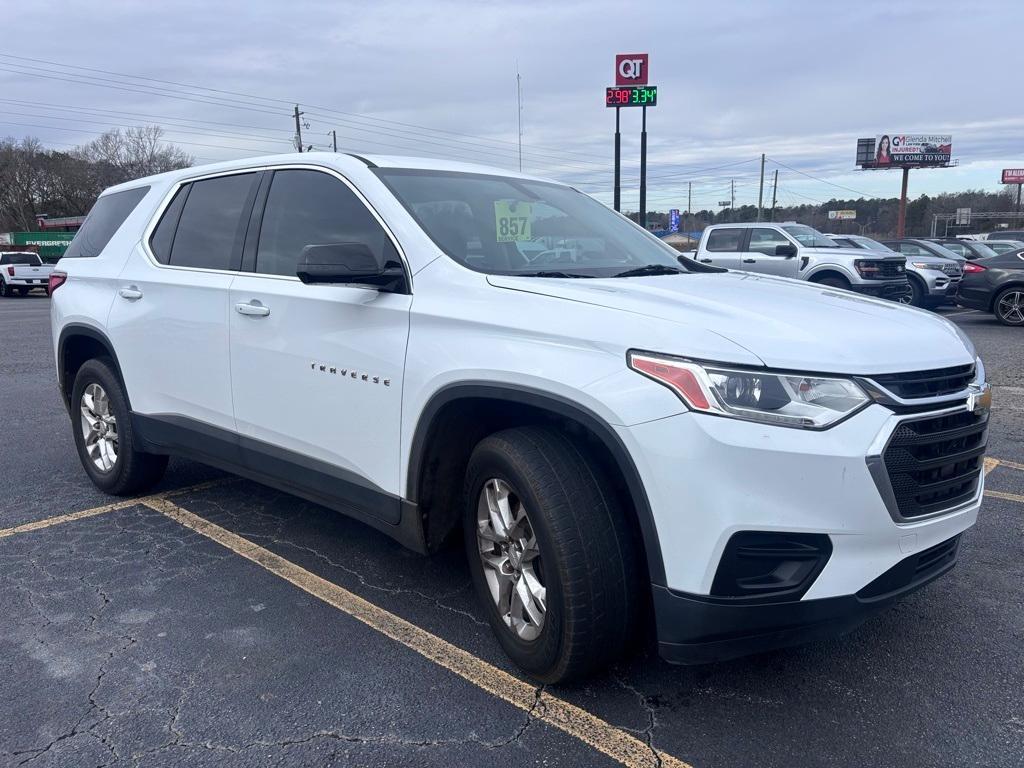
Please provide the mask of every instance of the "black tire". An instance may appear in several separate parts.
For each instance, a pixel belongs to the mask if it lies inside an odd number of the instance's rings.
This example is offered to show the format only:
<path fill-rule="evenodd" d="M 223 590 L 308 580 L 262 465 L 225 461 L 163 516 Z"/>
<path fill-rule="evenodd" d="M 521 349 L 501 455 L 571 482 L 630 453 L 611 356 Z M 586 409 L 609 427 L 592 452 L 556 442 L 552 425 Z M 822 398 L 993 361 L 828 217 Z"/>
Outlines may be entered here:
<path fill-rule="evenodd" d="M 71 405 L 72 426 L 76 446 L 83 466 L 93 483 L 107 493 L 123 496 L 130 496 L 151 488 L 163 477 L 168 461 L 168 456 L 145 453 L 137 450 L 126 395 L 109 359 L 97 358 L 86 361 L 77 372 L 72 390 Z M 82 407 L 84 390 L 92 384 L 98 384 L 106 393 L 109 404 L 109 411 L 115 419 L 117 435 L 117 457 L 111 469 L 104 471 L 97 466 L 89 455 L 82 427 Z"/>
<path fill-rule="evenodd" d="M 1020 286 L 1011 286 L 1001 291 L 995 298 L 993 302 L 993 312 L 995 316 L 1002 324 L 1013 327 L 1019 327 L 1024 326 L 1024 305 L 1024 287 Z M 1017 300 L 1015 303 L 1017 307 L 1016 311 L 1012 310 L 1008 312 L 1005 307 L 1001 306 L 1004 300 L 1009 300 L 1015 293 Z"/>
<path fill-rule="evenodd" d="M 544 683 L 561 682 L 585 676 L 615 661 L 630 644 L 631 633 L 642 631 L 641 614 L 643 581 L 638 542 L 618 497 L 584 444 L 550 427 L 530 426 L 501 431 L 483 440 L 472 453 L 466 475 L 464 527 L 467 553 L 473 583 L 498 641 L 514 662 L 530 676 Z M 477 505 L 485 484 L 494 477 L 505 482 L 522 503 L 537 542 L 547 607 L 540 633 L 534 640 L 523 640 L 505 623 L 487 584 L 477 538 Z"/>
<path fill-rule="evenodd" d="M 17 290 L 19 296 L 23 297 L 28 295 L 31 289 L 27 287 L 18 287 Z"/>
<path fill-rule="evenodd" d="M 926 291 L 923 283 L 916 278 L 910 277 L 908 281 L 911 293 L 910 305 L 917 307 L 923 307 L 926 303 Z"/>
<path fill-rule="evenodd" d="M 7 283 L 0 278 L 0 297 L 7 298 L 11 296 L 12 292 L 10 287 L 6 284 Z"/>
<path fill-rule="evenodd" d="M 837 289 L 850 290 L 851 286 L 848 280 L 840 276 L 827 276 L 815 281 L 815 282 L 821 285 Z"/>

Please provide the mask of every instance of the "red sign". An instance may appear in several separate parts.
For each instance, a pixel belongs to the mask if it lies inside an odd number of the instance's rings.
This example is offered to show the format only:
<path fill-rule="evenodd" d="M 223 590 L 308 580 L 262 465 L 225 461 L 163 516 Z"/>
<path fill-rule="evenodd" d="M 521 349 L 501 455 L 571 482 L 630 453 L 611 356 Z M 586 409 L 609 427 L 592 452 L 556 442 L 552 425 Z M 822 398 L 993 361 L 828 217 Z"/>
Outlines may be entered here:
<path fill-rule="evenodd" d="M 1002 183 L 1007 184 L 1024 184 L 1024 168 L 1019 169 L 1002 169 Z"/>
<path fill-rule="evenodd" d="M 621 86 L 636 85 L 648 85 L 648 66 L 649 56 L 646 52 L 640 54 L 617 54 L 615 58 L 616 84 Z"/>

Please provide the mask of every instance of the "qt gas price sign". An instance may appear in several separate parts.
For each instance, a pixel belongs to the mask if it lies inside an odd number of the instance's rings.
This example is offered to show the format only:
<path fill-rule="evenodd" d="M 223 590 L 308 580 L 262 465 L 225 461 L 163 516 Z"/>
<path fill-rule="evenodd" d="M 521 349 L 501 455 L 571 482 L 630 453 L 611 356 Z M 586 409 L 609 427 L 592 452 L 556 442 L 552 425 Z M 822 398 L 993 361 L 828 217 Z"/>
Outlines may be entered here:
<path fill-rule="evenodd" d="M 606 88 L 606 107 L 652 107 L 657 105 L 657 86 L 618 86 Z"/>

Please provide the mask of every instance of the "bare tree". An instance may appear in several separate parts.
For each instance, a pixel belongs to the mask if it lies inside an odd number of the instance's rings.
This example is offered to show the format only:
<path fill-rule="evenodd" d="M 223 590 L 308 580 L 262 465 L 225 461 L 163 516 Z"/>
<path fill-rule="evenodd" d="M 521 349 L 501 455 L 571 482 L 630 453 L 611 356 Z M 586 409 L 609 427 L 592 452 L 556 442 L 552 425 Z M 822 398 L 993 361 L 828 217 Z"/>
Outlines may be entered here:
<path fill-rule="evenodd" d="M 163 130 L 160 126 L 150 125 L 107 131 L 98 138 L 75 149 L 73 155 L 94 165 L 101 174 L 105 175 L 106 186 L 141 177 L 191 166 L 194 159 L 178 147 L 162 142 Z"/>

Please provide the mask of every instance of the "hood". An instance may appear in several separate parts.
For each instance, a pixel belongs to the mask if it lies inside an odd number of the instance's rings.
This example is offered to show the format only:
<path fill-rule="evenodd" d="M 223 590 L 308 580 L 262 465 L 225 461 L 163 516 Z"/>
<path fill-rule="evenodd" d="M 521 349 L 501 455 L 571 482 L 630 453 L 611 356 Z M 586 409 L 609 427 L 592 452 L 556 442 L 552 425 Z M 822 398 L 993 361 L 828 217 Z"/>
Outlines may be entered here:
<path fill-rule="evenodd" d="M 800 250 L 805 253 L 810 252 L 818 256 L 837 256 L 845 258 L 874 259 L 894 259 L 902 260 L 905 258 L 902 254 L 893 252 L 887 252 L 857 248 L 841 247 L 836 248 L 830 247 L 822 248 L 804 248 Z"/>
<path fill-rule="evenodd" d="M 497 275 L 487 277 L 491 285 L 658 320 L 677 330 L 662 328 L 659 337 L 679 338 L 675 349 L 649 349 L 642 335 L 631 343 L 637 349 L 687 356 L 687 329 L 713 332 L 750 351 L 768 367 L 826 373 L 869 375 L 941 368 L 972 363 L 974 358 L 954 325 L 931 312 L 805 282 L 741 272 L 730 272 L 613 279 L 578 279 L 532 278 Z"/>

